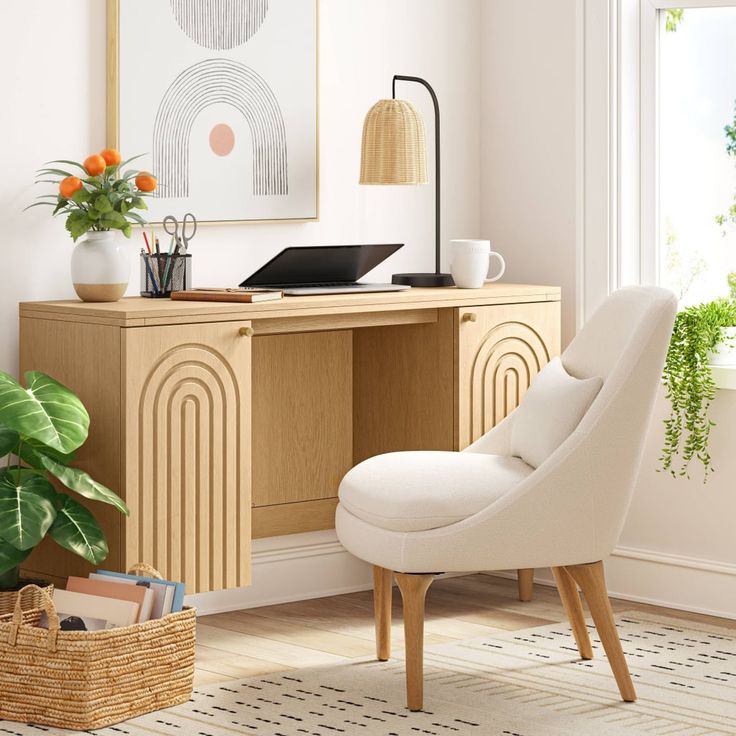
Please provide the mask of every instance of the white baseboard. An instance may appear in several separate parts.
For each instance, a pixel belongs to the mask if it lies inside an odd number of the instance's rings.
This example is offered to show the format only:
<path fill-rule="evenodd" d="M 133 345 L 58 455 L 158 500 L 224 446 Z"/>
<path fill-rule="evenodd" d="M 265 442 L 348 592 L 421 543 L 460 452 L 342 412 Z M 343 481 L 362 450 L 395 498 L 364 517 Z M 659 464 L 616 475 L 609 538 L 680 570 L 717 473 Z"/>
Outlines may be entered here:
<path fill-rule="evenodd" d="M 372 585 L 371 566 L 350 555 L 337 540 L 334 530 L 276 537 L 253 541 L 252 560 L 252 586 L 186 596 L 186 603 L 197 608 L 199 615 L 204 615 L 335 595 L 370 589 Z"/>
<path fill-rule="evenodd" d="M 736 619 L 736 565 L 727 563 L 628 547 L 617 547 L 606 562 L 606 576 L 609 593 L 612 597 L 669 608 L 732 619 Z M 549 569 L 538 569 L 535 573 L 535 583 L 551 586 L 556 585 Z M 488 574 L 501 577 L 516 578 L 515 572 L 489 572 Z"/>
<path fill-rule="evenodd" d="M 370 589 L 372 585 L 371 567 L 349 554 L 337 540 L 334 530 L 254 540 L 252 556 L 252 586 L 187 596 L 187 604 L 195 606 L 202 615 L 337 595 Z M 606 575 L 610 595 L 616 598 L 727 618 L 736 619 L 736 565 L 635 548 L 618 547 L 606 563 Z M 535 573 L 535 583 L 544 585 L 555 586 L 549 569 L 538 569 Z M 488 572 L 487 574 L 515 579 L 516 572 Z"/>

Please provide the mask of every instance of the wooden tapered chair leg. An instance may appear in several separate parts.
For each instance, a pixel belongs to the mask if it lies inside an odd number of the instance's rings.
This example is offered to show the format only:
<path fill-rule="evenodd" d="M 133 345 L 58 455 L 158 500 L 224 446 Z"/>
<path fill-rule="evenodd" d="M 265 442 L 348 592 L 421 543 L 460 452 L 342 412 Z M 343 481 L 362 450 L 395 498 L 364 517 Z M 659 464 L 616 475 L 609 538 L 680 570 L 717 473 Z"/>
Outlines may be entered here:
<path fill-rule="evenodd" d="M 518 596 L 520 601 L 524 602 L 528 602 L 532 600 L 533 594 L 534 570 L 532 567 L 527 569 L 519 569 L 517 572 Z"/>
<path fill-rule="evenodd" d="M 607 656 L 623 700 L 629 702 L 635 701 L 637 697 L 617 631 L 606 587 L 603 565 L 601 561 L 589 564 L 569 566 L 564 568 L 580 587 L 584 595 L 604 649 Z"/>
<path fill-rule="evenodd" d="M 390 658 L 391 648 L 392 597 L 392 583 L 393 575 L 392 571 L 373 565 L 373 572 L 374 609 L 376 640 L 376 654 L 378 660 L 385 661 Z"/>
<path fill-rule="evenodd" d="M 423 704 L 423 667 L 425 595 L 434 578 L 434 575 L 396 573 L 396 580 L 402 596 L 405 640 L 407 707 L 412 711 L 422 710 Z"/>
<path fill-rule="evenodd" d="M 568 572 L 562 567 L 553 567 L 552 571 L 556 581 L 559 594 L 564 608 L 572 628 L 573 633 L 581 658 L 588 660 L 593 658 L 593 653 L 582 605 L 578 591 L 577 585 Z"/>

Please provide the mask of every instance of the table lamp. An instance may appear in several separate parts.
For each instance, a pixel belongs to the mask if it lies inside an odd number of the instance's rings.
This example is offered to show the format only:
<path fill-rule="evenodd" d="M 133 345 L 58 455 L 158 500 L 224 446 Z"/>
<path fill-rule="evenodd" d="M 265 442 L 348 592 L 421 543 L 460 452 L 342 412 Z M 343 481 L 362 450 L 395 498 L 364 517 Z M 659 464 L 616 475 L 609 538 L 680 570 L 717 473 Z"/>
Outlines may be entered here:
<path fill-rule="evenodd" d="M 392 85 L 392 99 L 379 100 L 367 113 L 363 128 L 360 184 L 375 185 L 427 184 L 425 129 L 421 115 L 410 102 L 396 99 L 396 81 L 407 81 L 421 84 L 428 90 L 433 102 L 435 117 L 435 273 L 406 273 L 393 275 L 392 282 L 417 287 L 442 287 L 454 285 L 451 274 L 441 273 L 440 254 L 440 117 L 437 96 L 428 82 L 418 77 L 394 75 Z"/>

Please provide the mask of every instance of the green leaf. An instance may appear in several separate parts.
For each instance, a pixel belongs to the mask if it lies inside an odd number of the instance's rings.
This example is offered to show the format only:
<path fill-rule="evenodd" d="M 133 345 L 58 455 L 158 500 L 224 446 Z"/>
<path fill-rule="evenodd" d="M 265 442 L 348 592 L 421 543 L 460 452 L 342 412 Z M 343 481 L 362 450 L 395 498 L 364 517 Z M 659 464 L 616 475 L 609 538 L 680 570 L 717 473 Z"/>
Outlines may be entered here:
<path fill-rule="evenodd" d="M 3 470 L 0 474 L 0 537 L 19 550 L 28 550 L 38 545 L 54 522 L 56 515 L 56 491 L 47 479 L 31 473 L 21 473 L 19 479 L 15 471 Z"/>
<path fill-rule="evenodd" d="M 19 435 L 16 431 L 0 425 L 0 457 L 4 457 L 11 452 L 15 451 L 17 447 L 19 439 Z"/>
<path fill-rule="evenodd" d="M 112 205 L 110 201 L 106 195 L 99 195 L 94 201 L 94 206 L 101 214 L 110 213 L 113 209 Z"/>
<path fill-rule="evenodd" d="M 23 550 L 18 550 L 12 545 L 0 539 L 0 576 L 21 564 L 30 554 L 33 549 Z"/>
<path fill-rule="evenodd" d="M 83 506 L 65 494 L 60 494 L 63 500 L 63 504 L 59 510 L 55 520 L 49 531 L 50 536 L 60 545 L 85 559 L 93 564 L 99 564 L 106 559 L 108 552 L 108 546 L 103 532 L 99 525 L 90 512 Z"/>
<path fill-rule="evenodd" d="M 130 219 L 139 224 L 144 225 L 148 224 L 146 220 L 135 212 L 130 211 L 126 213 L 126 217 Z"/>
<path fill-rule="evenodd" d="M 27 436 L 63 453 L 71 452 L 81 446 L 87 438 L 89 425 L 89 417 L 82 403 L 73 392 L 44 373 L 36 372 L 27 372 L 24 376 L 29 389 L 25 389 L 9 374 L 0 372 L 0 424 L 21 434 Z"/>
<path fill-rule="evenodd" d="M 52 160 L 47 162 L 43 165 L 59 163 L 69 164 L 79 168 L 85 171 L 83 165 L 79 162 L 71 160 L 59 159 L 61 160 Z"/>
<path fill-rule="evenodd" d="M 71 212 L 66 222 L 66 228 L 70 233 L 74 241 L 87 232 L 93 227 L 94 223 L 88 216 L 87 211 L 76 210 Z"/>
<path fill-rule="evenodd" d="M 90 193 L 83 188 L 78 190 L 73 194 L 71 198 L 75 203 L 80 204 L 89 201 L 90 197 Z"/>
<path fill-rule="evenodd" d="M 99 501 L 113 506 L 128 516 L 129 510 L 125 503 L 111 490 L 94 480 L 85 472 L 76 468 L 68 467 L 45 455 L 39 453 L 40 460 L 44 468 L 57 478 L 68 488 L 89 499 Z"/>
<path fill-rule="evenodd" d="M 24 208 L 23 211 L 25 211 L 33 207 L 45 205 L 52 206 L 56 206 L 54 202 L 50 202 L 45 201 L 41 202 L 36 202 L 29 205 Z"/>
<path fill-rule="evenodd" d="M 95 208 L 91 207 L 87 210 L 87 215 L 89 219 L 93 221 L 93 222 L 99 220 L 99 219 L 101 215 Z"/>
<path fill-rule="evenodd" d="M 68 204 L 69 200 L 63 198 L 59 198 L 58 203 L 56 206 L 52 215 L 56 215 L 59 211 L 63 210 Z"/>
<path fill-rule="evenodd" d="M 148 206 L 144 199 L 139 196 L 132 199 L 132 206 L 136 208 L 141 209 L 147 210 Z"/>
<path fill-rule="evenodd" d="M 47 469 L 43 461 L 43 457 L 47 457 L 62 465 L 68 465 L 74 461 L 74 453 L 63 454 L 36 441 L 29 438 L 24 438 L 18 449 L 18 453 L 21 459 L 32 468 L 41 472 L 45 476 Z"/>
<path fill-rule="evenodd" d="M 75 175 L 68 171 L 56 168 L 43 168 L 38 170 L 37 170 L 36 174 L 45 175 L 56 175 L 66 177 Z"/>
<path fill-rule="evenodd" d="M 126 224 L 122 229 L 123 234 L 126 238 L 130 238 L 132 235 L 132 227 L 130 224 Z"/>
<path fill-rule="evenodd" d="M 148 154 L 139 154 L 137 155 L 132 157 L 124 161 L 119 164 L 119 168 L 121 169 L 127 165 L 131 162 L 144 156 Z"/>

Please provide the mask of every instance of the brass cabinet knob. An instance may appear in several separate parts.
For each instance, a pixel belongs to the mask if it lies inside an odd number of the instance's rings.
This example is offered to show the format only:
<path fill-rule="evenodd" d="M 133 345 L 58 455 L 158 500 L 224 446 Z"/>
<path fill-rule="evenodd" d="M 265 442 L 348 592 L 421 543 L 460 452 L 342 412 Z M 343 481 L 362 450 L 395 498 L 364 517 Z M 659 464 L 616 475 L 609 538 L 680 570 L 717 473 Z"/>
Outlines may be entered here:
<path fill-rule="evenodd" d="M 474 313 L 468 312 L 470 313 L 465 313 L 462 318 L 464 322 L 476 322 L 477 320 L 477 315 Z"/>
<path fill-rule="evenodd" d="M 241 336 L 248 337 L 252 337 L 255 333 L 255 329 L 249 326 L 250 327 L 241 327 L 239 330 L 239 335 Z"/>

